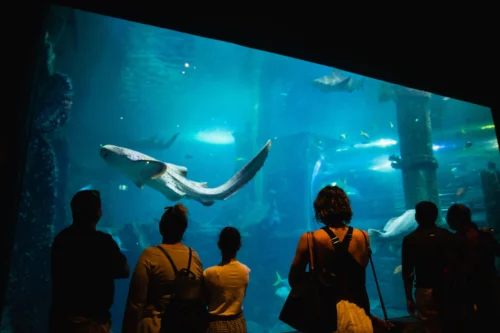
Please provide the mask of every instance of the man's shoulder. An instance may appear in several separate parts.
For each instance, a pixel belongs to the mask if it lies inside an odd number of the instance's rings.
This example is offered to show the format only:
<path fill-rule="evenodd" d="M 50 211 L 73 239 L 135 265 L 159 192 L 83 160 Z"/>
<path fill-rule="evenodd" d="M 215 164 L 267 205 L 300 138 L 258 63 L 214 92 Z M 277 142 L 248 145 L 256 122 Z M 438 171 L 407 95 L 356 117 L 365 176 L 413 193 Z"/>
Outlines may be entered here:
<path fill-rule="evenodd" d="M 95 234 L 95 237 L 101 240 L 105 241 L 109 241 L 113 240 L 113 238 L 111 234 L 101 231 L 97 230 Z"/>
<path fill-rule="evenodd" d="M 248 272 L 249 274 L 251 270 L 250 269 L 248 266 L 238 261 L 240 267 L 242 271 L 243 271 L 248 274 Z"/>

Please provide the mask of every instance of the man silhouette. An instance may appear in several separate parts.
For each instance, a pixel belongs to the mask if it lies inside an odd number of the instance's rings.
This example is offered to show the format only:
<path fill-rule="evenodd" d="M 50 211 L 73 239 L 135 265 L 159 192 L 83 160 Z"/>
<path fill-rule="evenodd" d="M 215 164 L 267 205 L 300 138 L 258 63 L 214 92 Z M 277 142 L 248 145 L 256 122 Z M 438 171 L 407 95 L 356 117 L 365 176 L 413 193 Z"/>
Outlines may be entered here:
<path fill-rule="evenodd" d="M 111 323 L 110 309 L 113 303 L 114 293 L 114 279 L 121 278 L 128 278 L 130 271 L 126 257 L 122 254 L 117 244 L 110 235 L 96 230 L 96 226 L 102 215 L 102 205 L 99 191 L 93 190 L 84 190 L 76 193 L 71 202 L 73 221 L 72 225 L 61 231 L 54 240 L 51 251 L 52 295 L 52 305 L 50 317 L 50 333 L 110 333 Z"/>

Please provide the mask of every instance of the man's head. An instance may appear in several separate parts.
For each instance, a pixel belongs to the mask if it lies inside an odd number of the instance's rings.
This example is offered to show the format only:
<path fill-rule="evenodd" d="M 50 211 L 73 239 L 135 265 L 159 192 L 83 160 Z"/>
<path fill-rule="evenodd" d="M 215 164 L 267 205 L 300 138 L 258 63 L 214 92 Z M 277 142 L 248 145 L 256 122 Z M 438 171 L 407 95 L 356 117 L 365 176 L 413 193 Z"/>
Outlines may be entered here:
<path fill-rule="evenodd" d="M 439 214 L 437 206 L 433 203 L 428 201 L 422 201 L 416 205 L 415 212 L 415 218 L 417 222 L 420 226 L 430 226 L 435 225 L 437 219 Z"/>
<path fill-rule="evenodd" d="M 462 204 L 455 204 L 450 206 L 447 213 L 447 222 L 449 226 L 452 230 L 456 231 L 465 225 L 472 223 L 471 214 L 470 209 L 466 206 Z"/>
<path fill-rule="evenodd" d="M 78 224 L 88 224 L 88 226 L 95 226 L 101 218 L 102 214 L 102 205 L 100 196 L 100 192 L 96 190 L 83 190 L 76 193 L 73 197 L 70 204 L 72 212 L 73 218 L 73 223 Z"/>

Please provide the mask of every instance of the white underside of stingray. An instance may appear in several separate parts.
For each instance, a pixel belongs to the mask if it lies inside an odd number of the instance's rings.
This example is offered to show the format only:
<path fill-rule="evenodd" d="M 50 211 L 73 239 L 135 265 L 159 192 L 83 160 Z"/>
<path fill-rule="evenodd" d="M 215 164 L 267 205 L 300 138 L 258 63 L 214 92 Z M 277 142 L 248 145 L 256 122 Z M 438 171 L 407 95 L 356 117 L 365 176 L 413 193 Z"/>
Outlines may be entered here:
<path fill-rule="evenodd" d="M 245 166 L 225 183 L 215 188 L 208 188 L 207 183 L 188 180 L 187 175 L 188 171 L 186 167 L 160 161 L 142 153 L 125 148 L 111 145 L 106 145 L 101 148 L 100 155 L 109 166 L 120 172 L 133 182 L 140 188 L 148 186 L 161 193 L 168 199 L 175 202 L 185 197 L 195 200 L 207 206 L 211 205 L 217 200 L 224 200 L 233 195 L 253 178 L 262 167 L 266 161 L 271 145 L 270 139 L 257 155 Z"/>
<path fill-rule="evenodd" d="M 403 238 L 416 229 L 418 225 L 415 219 L 415 209 L 409 209 L 400 216 L 399 217 L 391 218 L 381 230 L 373 229 L 367 229 L 371 239 L 371 249 L 376 253 L 382 242 L 388 244 L 391 251 L 399 253 L 399 249 Z"/>

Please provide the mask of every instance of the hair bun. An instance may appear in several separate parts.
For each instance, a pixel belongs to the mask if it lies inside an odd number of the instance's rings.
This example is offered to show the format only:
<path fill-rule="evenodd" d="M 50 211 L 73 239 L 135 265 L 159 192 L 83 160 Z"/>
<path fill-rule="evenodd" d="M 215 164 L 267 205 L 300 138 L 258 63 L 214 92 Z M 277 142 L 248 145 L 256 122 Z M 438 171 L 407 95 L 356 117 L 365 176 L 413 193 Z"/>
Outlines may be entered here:
<path fill-rule="evenodd" d="M 173 208 L 174 211 L 182 214 L 187 215 L 188 212 L 186 207 L 182 204 L 180 203 L 178 203 L 174 205 Z"/>

